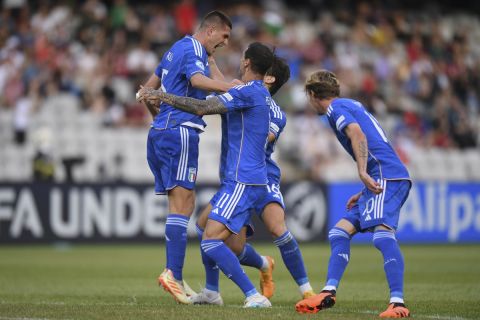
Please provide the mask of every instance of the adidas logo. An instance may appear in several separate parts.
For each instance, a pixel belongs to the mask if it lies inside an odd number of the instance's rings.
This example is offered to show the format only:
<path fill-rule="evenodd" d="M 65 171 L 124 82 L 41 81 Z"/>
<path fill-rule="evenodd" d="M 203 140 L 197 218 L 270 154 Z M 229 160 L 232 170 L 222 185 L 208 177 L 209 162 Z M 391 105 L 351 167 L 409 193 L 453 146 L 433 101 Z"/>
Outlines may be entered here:
<path fill-rule="evenodd" d="M 348 261 L 349 263 L 349 258 L 348 254 L 344 254 L 341 253 L 337 255 L 345 259 L 347 263 Z"/>
<path fill-rule="evenodd" d="M 218 214 L 218 208 L 214 208 L 212 211 L 212 213 Z"/>
<path fill-rule="evenodd" d="M 371 217 L 368 213 L 365 218 L 365 221 L 369 221 L 373 219 Z"/>

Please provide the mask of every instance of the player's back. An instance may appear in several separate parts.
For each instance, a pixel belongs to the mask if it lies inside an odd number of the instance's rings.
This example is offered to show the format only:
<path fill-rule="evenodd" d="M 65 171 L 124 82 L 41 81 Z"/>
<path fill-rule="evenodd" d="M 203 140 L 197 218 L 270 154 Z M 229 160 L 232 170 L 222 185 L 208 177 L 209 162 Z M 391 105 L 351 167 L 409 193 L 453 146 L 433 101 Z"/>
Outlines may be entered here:
<path fill-rule="evenodd" d="M 164 54 L 160 63 L 154 72 L 161 80 L 161 89 L 165 92 L 180 96 L 186 96 L 198 99 L 206 99 L 208 92 L 193 87 L 190 82 L 192 76 L 199 73 L 209 77 L 210 73 L 207 53 L 205 49 L 198 40 L 190 36 L 186 36 L 179 40 Z M 206 125 L 200 116 L 184 112 L 165 103 L 160 104 L 160 112 L 154 119 L 153 126 L 157 128 L 168 128 L 177 126 L 183 124 L 193 127 L 202 128 Z"/>
<path fill-rule="evenodd" d="M 327 111 L 327 118 L 339 141 L 349 154 L 355 159 L 351 143 L 343 130 L 349 123 L 358 123 L 366 137 L 368 146 L 369 156 L 367 166 L 367 170 L 370 175 L 388 179 L 409 179 L 408 171 L 400 160 L 387 138 L 385 133 L 377 121 L 364 107 L 361 103 L 352 99 L 342 98 L 338 98 L 333 100 Z"/>
<path fill-rule="evenodd" d="M 272 155 L 275 150 L 275 147 L 280 135 L 282 132 L 286 124 L 286 116 L 285 112 L 281 109 L 273 99 L 271 99 L 270 112 L 270 132 L 275 135 L 275 139 L 272 141 L 267 143 L 266 150 L 266 158 L 267 172 L 269 183 L 280 183 L 281 171 L 279 167 L 276 162 L 272 159 Z"/>
<path fill-rule="evenodd" d="M 228 145 L 227 159 L 225 165 L 225 180 L 232 180 L 246 184 L 261 185 L 267 183 L 267 174 L 265 158 L 265 145 L 267 141 L 270 121 L 269 117 L 271 96 L 261 80 L 256 80 L 249 82 L 242 86 L 235 87 L 225 94 L 219 97 L 226 103 L 233 106 L 228 113 L 227 137 Z M 237 103 L 236 100 L 242 100 Z"/>

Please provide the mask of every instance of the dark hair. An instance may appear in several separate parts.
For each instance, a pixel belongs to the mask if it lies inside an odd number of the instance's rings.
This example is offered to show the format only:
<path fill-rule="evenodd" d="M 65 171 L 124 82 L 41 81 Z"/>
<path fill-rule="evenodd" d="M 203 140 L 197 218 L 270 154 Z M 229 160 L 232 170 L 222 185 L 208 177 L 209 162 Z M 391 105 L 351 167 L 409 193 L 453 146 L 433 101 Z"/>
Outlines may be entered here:
<path fill-rule="evenodd" d="M 200 29 L 206 28 L 205 27 L 213 24 L 220 25 L 225 25 L 232 29 L 232 23 L 229 17 L 224 13 L 220 11 L 216 10 L 208 13 L 202 20 L 200 25 Z"/>
<path fill-rule="evenodd" d="M 253 72 L 257 73 L 264 76 L 271 66 L 274 59 L 274 55 L 271 49 L 265 45 L 259 42 L 252 42 L 248 47 L 244 54 L 244 58 L 250 60 L 250 66 Z"/>
<path fill-rule="evenodd" d="M 340 94 L 340 87 L 339 82 L 334 73 L 326 70 L 320 70 L 310 75 L 306 81 L 305 86 L 305 91 L 309 94 L 313 94 L 314 97 L 320 99 L 326 99 L 338 97 Z"/>
<path fill-rule="evenodd" d="M 274 55 L 273 63 L 266 73 L 268 75 L 275 77 L 275 82 L 270 85 L 269 91 L 272 96 L 289 80 L 290 76 L 290 69 L 288 63 L 284 59 Z"/>

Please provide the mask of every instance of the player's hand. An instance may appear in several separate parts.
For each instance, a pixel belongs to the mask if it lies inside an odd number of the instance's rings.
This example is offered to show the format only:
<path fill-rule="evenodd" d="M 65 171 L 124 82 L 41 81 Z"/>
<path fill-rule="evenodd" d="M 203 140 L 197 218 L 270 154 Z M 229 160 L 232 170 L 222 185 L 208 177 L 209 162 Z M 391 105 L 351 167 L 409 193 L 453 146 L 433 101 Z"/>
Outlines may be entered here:
<path fill-rule="evenodd" d="M 155 88 L 140 86 L 140 90 L 137 93 L 137 101 L 147 103 L 145 104 L 154 105 L 159 105 L 161 102 L 161 96 L 159 91 L 154 89 Z"/>
<path fill-rule="evenodd" d="M 383 190 L 379 183 L 372 179 L 367 173 L 359 174 L 360 178 L 367 188 L 375 194 L 380 194 Z"/>
<path fill-rule="evenodd" d="M 349 210 L 354 206 L 355 206 L 362 194 L 362 192 L 360 192 L 356 194 L 352 196 L 351 196 L 347 202 L 347 210 Z"/>

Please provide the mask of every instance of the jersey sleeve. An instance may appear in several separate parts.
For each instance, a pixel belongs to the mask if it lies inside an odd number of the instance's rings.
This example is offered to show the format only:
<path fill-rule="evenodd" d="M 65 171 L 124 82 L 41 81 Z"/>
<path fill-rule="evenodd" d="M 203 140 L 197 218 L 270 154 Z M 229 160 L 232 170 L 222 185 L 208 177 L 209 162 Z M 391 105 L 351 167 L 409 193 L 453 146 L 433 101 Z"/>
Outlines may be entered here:
<path fill-rule="evenodd" d="M 337 131 L 342 132 L 349 124 L 353 123 L 357 123 L 356 119 L 354 117 L 351 112 L 347 109 L 334 108 L 332 111 L 331 115 L 333 122 L 334 120 L 335 126 Z"/>
<path fill-rule="evenodd" d="M 270 112 L 270 132 L 274 135 L 277 140 L 280 134 L 283 130 L 286 124 L 286 114 L 282 111 L 281 110 L 277 111 L 271 109 Z"/>
<path fill-rule="evenodd" d="M 162 77 L 162 63 L 160 62 L 156 68 L 154 72 L 154 73 L 157 77 L 161 79 Z"/>
<path fill-rule="evenodd" d="M 249 108 L 253 105 L 252 100 L 252 91 L 249 86 L 240 85 L 232 88 L 227 92 L 223 94 L 218 96 L 218 97 L 227 109 L 229 111 Z"/>
<path fill-rule="evenodd" d="M 205 69 L 206 67 L 204 62 L 204 58 L 202 57 L 204 53 L 192 43 L 187 46 L 185 51 L 184 68 L 184 73 L 188 80 L 190 80 L 192 76 L 198 73 L 205 75 Z"/>

